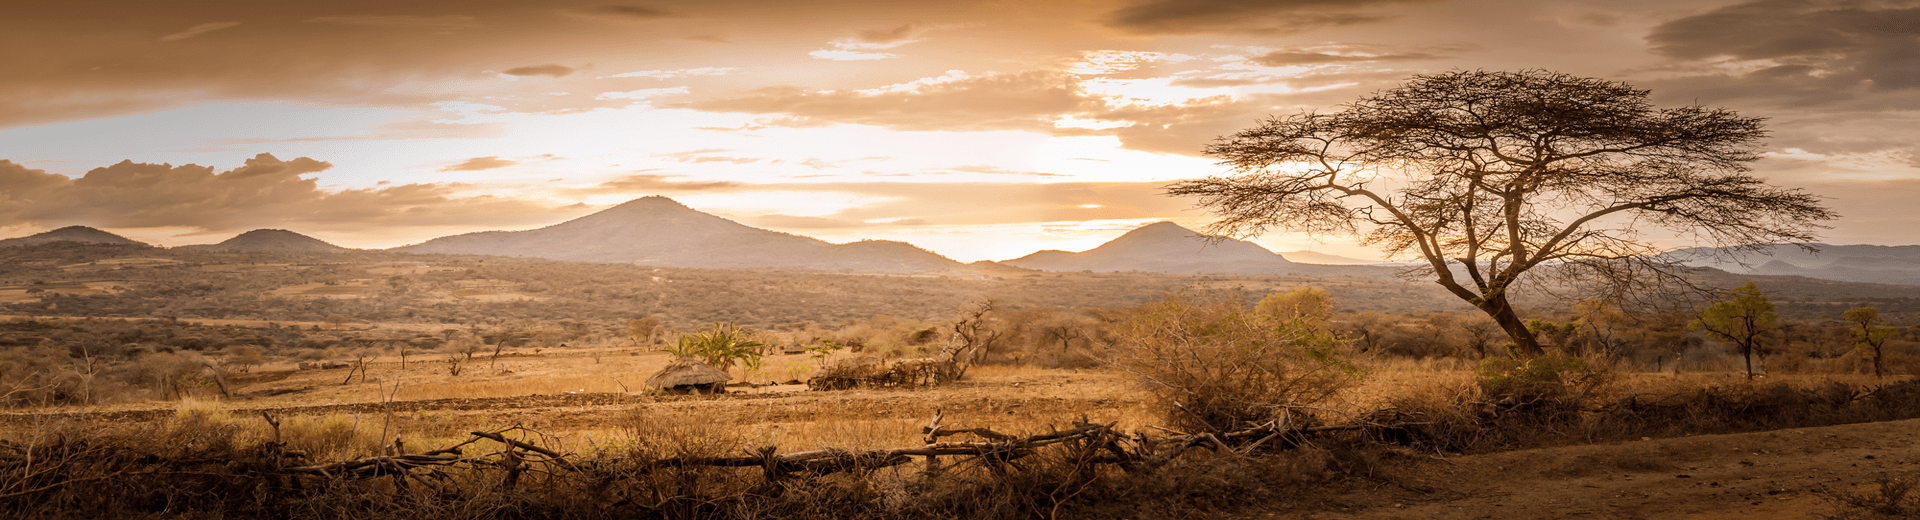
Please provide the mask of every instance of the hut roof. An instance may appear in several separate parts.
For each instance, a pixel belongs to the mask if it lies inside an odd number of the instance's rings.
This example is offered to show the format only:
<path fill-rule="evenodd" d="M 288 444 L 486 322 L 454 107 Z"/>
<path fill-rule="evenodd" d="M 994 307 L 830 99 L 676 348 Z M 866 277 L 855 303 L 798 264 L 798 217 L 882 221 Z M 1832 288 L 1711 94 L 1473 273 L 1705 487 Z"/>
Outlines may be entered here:
<path fill-rule="evenodd" d="M 689 359 L 679 359 L 648 378 L 643 384 L 650 389 L 662 389 L 690 385 L 705 385 L 728 382 L 733 378 L 724 371 L 701 362 Z"/>

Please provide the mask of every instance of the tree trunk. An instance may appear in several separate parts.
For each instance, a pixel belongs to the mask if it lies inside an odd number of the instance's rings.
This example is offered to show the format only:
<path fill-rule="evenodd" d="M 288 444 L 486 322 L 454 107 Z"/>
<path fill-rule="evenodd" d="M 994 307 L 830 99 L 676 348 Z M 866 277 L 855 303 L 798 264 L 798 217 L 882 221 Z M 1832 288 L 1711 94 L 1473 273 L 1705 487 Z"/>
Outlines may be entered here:
<path fill-rule="evenodd" d="M 1883 365 L 1884 351 L 1883 353 L 1884 342 L 1880 345 L 1873 345 L 1873 358 L 1872 362 L 1875 377 L 1878 379 L 1883 377 Z"/>
<path fill-rule="evenodd" d="M 1520 320 L 1505 296 L 1498 296 L 1487 300 L 1480 308 L 1490 316 L 1512 341 L 1521 355 L 1531 357 L 1543 355 L 1544 351 L 1531 331 L 1527 329 L 1526 324 Z"/>
<path fill-rule="evenodd" d="M 1752 360 L 1752 356 L 1754 348 L 1753 344 L 1753 340 L 1749 339 L 1746 345 L 1743 345 L 1742 351 L 1744 355 L 1747 377 L 1751 381 L 1754 376 Z"/>

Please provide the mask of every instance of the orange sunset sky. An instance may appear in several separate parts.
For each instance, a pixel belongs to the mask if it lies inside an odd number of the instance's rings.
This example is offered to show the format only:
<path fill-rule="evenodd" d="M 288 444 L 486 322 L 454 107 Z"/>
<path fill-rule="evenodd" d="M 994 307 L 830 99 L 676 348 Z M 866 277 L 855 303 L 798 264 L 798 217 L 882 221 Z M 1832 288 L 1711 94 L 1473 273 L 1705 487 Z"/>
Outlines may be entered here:
<path fill-rule="evenodd" d="M 842 242 L 868 238 L 906 241 L 962 261 L 1014 258 L 1041 249 L 1084 250 L 1145 223 L 1170 219 L 1196 229 L 1210 220 L 1187 201 L 1159 194 L 1165 182 L 1224 172 L 1198 152 L 1212 138 L 1251 126 L 1265 115 L 1329 109 L 1417 74 L 1458 69 L 1547 69 L 1634 83 L 1663 105 L 1698 103 L 1770 119 L 1769 154 L 1753 168 L 1774 183 L 1823 195 L 1843 215 L 1825 235 L 1830 244 L 1913 244 L 1920 180 L 1920 1 L 1053 0 L 919 1 L 714 0 L 622 3 L 546 0 L 409 0 L 278 2 L 251 0 L 8 0 L 0 15 L 0 238 L 71 225 L 91 225 L 159 245 L 213 243 L 254 228 L 286 228 L 348 247 L 385 248 L 462 232 L 543 227 L 645 195 L 660 195 L 749 225 Z M 1348 240 L 1274 232 L 1257 240 L 1270 249 L 1378 257 Z"/>

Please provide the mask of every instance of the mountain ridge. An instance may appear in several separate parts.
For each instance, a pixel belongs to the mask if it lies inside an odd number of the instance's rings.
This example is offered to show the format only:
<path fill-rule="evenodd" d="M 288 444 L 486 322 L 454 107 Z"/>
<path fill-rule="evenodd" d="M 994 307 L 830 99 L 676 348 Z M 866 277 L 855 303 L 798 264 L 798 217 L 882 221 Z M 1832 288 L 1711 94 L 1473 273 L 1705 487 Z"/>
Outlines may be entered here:
<path fill-rule="evenodd" d="M 299 233 L 282 229 L 255 229 L 215 244 L 204 244 L 179 246 L 183 249 L 192 250 L 234 252 L 328 253 L 343 252 L 351 250 Z"/>
<path fill-rule="evenodd" d="M 1276 274 L 1296 270 L 1298 265 L 1254 243 L 1234 239 L 1209 237 L 1169 221 L 1162 221 L 1133 229 L 1097 247 L 1081 252 L 1045 250 L 1000 263 L 1017 267 L 1046 271 L 1151 272 L 1178 274 Z"/>
<path fill-rule="evenodd" d="M 75 225 L 23 237 L 0 240 L 0 247 L 20 247 L 59 242 L 72 242 L 88 244 L 126 245 L 151 246 L 148 244 L 130 239 L 92 227 Z"/>
<path fill-rule="evenodd" d="M 1695 247 L 1676 250 L 1668 255 L 1690 266 L 1713 268 L 1735 274 L 1803 276 L 1809 278 L 1837 281 L 1909 285 L 1920 285 L 1920 245 L 1890 246 L 1868 245 L 1835 245 L 1820 243 L 1807 243 L 1819 252 L 1808 252 L 1796 244 L 1779 244 L 1762 246 L 1758 251 L 1740 253 L 1728 248 Z"/>
<path fill-rule="evenodd" d="M 786 268 L 887 273 L 942 271 L 964 269 L 962 263 L 903 242 L 869 240 L 835 245 L 815 238 L 756 228 L 696 210 L 665 197 L 656 195 L 635 199 L 611 208 L 547 227 L 518 231 L 487 231 L 446 236 L 411 245 L 393 248 L 388 251 L 423 253 L 488 254 L 573 261 L 629 263 L 676 267 L 754 268 Z"/>

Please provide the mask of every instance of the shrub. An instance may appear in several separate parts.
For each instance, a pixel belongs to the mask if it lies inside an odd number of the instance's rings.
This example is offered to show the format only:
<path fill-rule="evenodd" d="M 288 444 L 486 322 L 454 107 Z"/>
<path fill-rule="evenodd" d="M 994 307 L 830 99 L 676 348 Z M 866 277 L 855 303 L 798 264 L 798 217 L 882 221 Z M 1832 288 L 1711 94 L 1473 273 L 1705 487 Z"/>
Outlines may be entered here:
<path fill-rule="evenodd" d="M 1577 357 L 1557 352 L 1551 352 L 1541 356 L 1525 359 L 1508 356 L 1492 357 L 1483 361 L 1476 371 L 1478 384 L 1487 395 L 1509 397 L 1521 401 L 1587 396 L 1610 380 L 1607 373 Z"/>
<path fill-rule="evenodd" d="M 1275 420 L 1302 426 L 1314 418 L 1306 410 L 1356 382 L 1360 372 L 1337 355 L 1339 343 L 1331 333 L 1326 318 L 1324 293 L 1305 289 L 1290 297 L 1274 299 L 1255 310 L 1238 292 L 1179 293 L 1135 311 L 1120 324 L 1117 350 L 1111 358 L 1116 365 L 1139 376 L 1162 408 L 1163 417 L 1173 426 L 1194 431 L 1232 431 Z"/>
<path fill-rule="evenodd" d="M 752 369 L 759 368 L 762 355 L 760 351 L 762 343 L 748 339 L 748 334 L 730 323 L 715 323 L 709 330 L 683 335 L 666 351 L 678 357 L 697 359 L 709 365 L 725 370 L 736 364 Z"/>
<path fill-rule="evenodd" d="M 1914 493 L 1916 487 L 1920 485 L 1920 478 L 1909 476 L 1882 476 L 1877 480 L 1878 487 L 1873 492 L 1863 493 L 1833 492 L 1826 496 L 1839 510 L 1826 518 L 1837 520 L 1863 520 L 1920 518 L 1920 493 Z"/>

